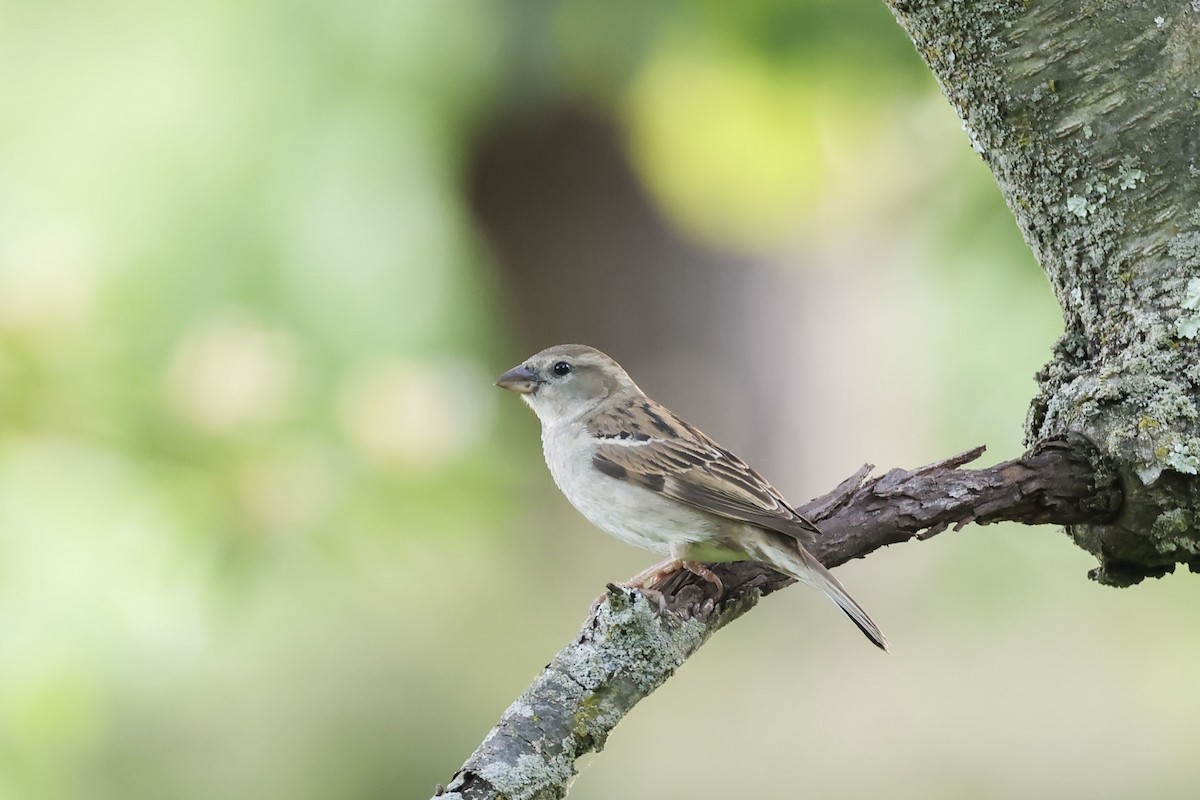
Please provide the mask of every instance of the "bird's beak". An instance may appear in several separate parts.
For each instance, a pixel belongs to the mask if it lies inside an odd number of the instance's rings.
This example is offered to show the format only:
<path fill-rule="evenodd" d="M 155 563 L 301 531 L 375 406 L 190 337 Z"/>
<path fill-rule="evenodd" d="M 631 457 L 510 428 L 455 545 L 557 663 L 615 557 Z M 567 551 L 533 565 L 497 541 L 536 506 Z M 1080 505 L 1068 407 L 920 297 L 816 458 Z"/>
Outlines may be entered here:
<path fill-rule="evenodd" d="M 502 374 L 496 381 L 495 386 L 521 394 L 533 394 L 541 382 L 536 374 L 525 365 L 519 365 Z"/>

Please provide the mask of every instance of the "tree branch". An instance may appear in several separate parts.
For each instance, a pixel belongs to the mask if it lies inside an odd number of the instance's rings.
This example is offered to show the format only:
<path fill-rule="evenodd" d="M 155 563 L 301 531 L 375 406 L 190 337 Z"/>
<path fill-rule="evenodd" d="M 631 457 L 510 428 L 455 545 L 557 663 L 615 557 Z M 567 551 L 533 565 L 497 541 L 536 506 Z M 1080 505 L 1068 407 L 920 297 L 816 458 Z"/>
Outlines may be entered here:
<path fill-rule="evenodd" d="M 564 797 L 575 774 L 575 761 L 586 753 L 601 750 L 610 732 L 636 703 L 663 683 L 718 630 L 750 610 L 761 597 L 794 581 L 754 561 L 717 566 L 726 589 L 724 597 L 714 598 L 712 585 L 687 572 L 675 573 L 660 586 L 668 607 L 661 612 L 640 594 L 610 584 L 606 600 L 586 622 L 577 639 L 558 653 L 529 688 L 514 702 L 452 780 L 448 791 L 437 788 L 441 798 L 535 800 Z M 1073 435 L 1042 442 L 1024 457 L 978 471 L 960 468 L 983 454 L 983 446 L 913 471 L 896 469 L 868 480 L 871 465 L 865 466 L 829 493 L 797 509 L 819 523 L 824 535 L 811 550 L 825 564 L 832 567 L 890 544 L 930 537 L 949 528 L 1007 520 L 1029 524 L 1106 522 L 1119 512 L 1123 494 L 1115 472 L 1085 438 Z"/>

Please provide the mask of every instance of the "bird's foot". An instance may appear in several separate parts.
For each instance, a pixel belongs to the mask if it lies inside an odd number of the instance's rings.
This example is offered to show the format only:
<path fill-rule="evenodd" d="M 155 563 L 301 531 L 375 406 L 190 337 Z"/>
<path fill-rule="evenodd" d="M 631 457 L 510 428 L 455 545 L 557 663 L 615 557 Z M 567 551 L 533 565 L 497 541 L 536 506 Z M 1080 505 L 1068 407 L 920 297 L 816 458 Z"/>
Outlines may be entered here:
<path fill-rule="evenodd" d="M 667 577 L 682 569 L 686 568 L 682 560 L 670 558 L 655 564 L 624 582 L 609 584 L 610 591 L 617 589 L 633 590 L 641 592 L 651 603 L 656 604 L 660 611 L 665 611 L 667 607 L 666 599 L 662 592 L 653 587 Z M 593 617 L 609 595 L 608 590 L 598 596 L 592 604 L 588 616 Z"/>
<path fill-rule="evenodd" d="M 631 583 L 609 583 L 606 591 L 597 596 L 590 607 L 588 618 L 593 619 L 603 604 L 613 593 L 621 591 L 634 591 L 639 592 L 651 602 L 657 605 L 659 611 L 665 611 L 667 607 L 666 599 L 661 591 L 641 585 L 631 585 Z"/>
<path fill-rule="evenodd" d="M 697 613 L 721 599 L 724 593 L 723 582 L 714 572 L 702 563 L 673 558 L 669 558 L 642 571 L 623 583 L 610 584 L 610 590 L 617 588 L 640 591 L 649 601 L 657 606 L 660 612 L 667 610 L 668 604 L 665 595 L 657 587 L 668 577 L 681 570 L 685 570 L 712 584 L 715 590 L 715 599 L 695 603 Z M 597 597 L 590 607 L 589 617 L 594 618 L 597 611 L 607 598 L 609 593 L 605 592 Z"/>
<path fill-rule="evenodd" d="M 674 558 L 669 558 L 661 562 L 655 564 L 634 576 L 622 584 L 625 588 L 645 590 L 648 585 L 652 586 L 658 584 L 665 578 L 686 567 L 687 562 Z"/>
<path fill-rule="evenodd" d="M 669 558 L 642 571 L 621 585 L 625 588 L 639 590 L 650 601 L 657 604 L 660 611 L 666 611 L 667 603 L 665 596 L 657 587 L 668 577 L 681 570 L 685 570 L 700 577 L 714 586 L 718 601 L 724 594 L 723 581 L 703 563 L 674 558 Z"/>
<path fill-rule="evenodd" d="M 700 562 L 682 561 L 680 563 L 683 569 L 702 578 L 708 582 L 714 585 L 718 599 L 724 595 L 724 588 L 723 583 L 716 573 Z"/>

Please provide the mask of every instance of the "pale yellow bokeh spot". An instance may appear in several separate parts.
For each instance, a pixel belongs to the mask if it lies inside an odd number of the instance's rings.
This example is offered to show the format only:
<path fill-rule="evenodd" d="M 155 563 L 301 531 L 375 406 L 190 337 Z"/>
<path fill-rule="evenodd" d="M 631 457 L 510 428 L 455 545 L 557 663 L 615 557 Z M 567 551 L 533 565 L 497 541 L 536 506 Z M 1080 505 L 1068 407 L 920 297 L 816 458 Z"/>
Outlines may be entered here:
<path fill-rule="evenodd" d="M 400 357 L 388 357 L 362 363 L 344 381 L 338 393 L 338 418 L 344 432 L 362 453 L 376 462 L 404 466 L 436 466 L 453 458 L 482 442 L 491 424 L 494 408 L 491 379 L 475 363 L 450 357 L 419 361 Z"/>
<path fill-rule="evenodd" d="M 269 327 L 245 312 L 227 311 L 216 314 L 185 333 L 172 356 L 166 376 L 166 390 L 170 405 L 180 416 L 202 430 L 214 433 L 228 433 L 245 426 L 278 422 L 291 408 L 296 380 L 297 360 L 295 343 L 288 333 Z"/>
<path fill-rule="evenodd" d="M 0 226 L 0 329 L 18 330 L 81 323 L 90 317 L 102 272 L 104 253 L 98 233 L 82 220 L 52 212 L 24 213 Z"/>
<path fill-rule="evenodd" d="M 666 211 L 691 232 L 704 238 L 750 244 L 779 236 L 796 225 L 814 203 L 824 170 L 819 139 L 813 121 L 817 87 L 771 69 L 758 54 L 731 49 L 715 51 L 711 44 L 676 38 L 665 40 L 633 82 L 627 106 L 633 160 Z"/>

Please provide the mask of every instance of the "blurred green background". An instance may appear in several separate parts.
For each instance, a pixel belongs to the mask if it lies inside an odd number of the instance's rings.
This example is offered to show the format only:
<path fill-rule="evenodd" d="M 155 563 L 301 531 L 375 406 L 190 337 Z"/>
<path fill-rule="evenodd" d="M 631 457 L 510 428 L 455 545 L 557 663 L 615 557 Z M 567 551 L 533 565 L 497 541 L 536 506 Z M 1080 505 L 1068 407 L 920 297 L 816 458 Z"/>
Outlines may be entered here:
<path fill-rule="evenodd" d="M 573 634 L 604 582 L 634 574 L 653 558 L 591 530 L 556 493 L 541 462 L 534 417 L 490 381 L 531 352 L 558 341 L 583 341 L 611 351 L 651 393 L 755 463 L 796 500 L 824 492 L 864 462 L 909 468 L 985 442 L 989 461 L 1017 455 L 1033 380 L 1062 324 L 1049 289 L 955 117 L 882 3 L 821 0 L 673 3 L 457 0 L 46 3 L 0 0 L 0 735 L 0 798 L 423 798 L 454 772 L 509 703 Z M 1180 575 L 1121 592 L 1088 583 L 1089 558 L 1053 529 L 993 526 L 893 548 L 838 571 L 894 643 L 890 656 L 878 655 L 826 601 L 800 589 L 781 593 L 717 638 L 670 683 L 631 714 L 577 782 L 572 797 L 1057 797 L 1190 796 L 1198 712 L 1196 580 Z"/>

